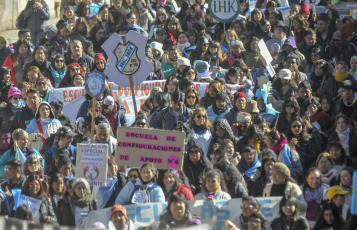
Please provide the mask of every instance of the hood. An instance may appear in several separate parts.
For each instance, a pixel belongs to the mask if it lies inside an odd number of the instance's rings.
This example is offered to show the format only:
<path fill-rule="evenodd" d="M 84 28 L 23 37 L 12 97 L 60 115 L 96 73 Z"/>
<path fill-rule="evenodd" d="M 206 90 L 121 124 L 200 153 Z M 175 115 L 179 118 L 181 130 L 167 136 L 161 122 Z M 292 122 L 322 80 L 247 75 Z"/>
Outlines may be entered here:
<path fill-rule="evenodd" d="M 354 94 L 354 99 L 352 103 L 350 105 L 347 101 L 343 100 L 344 105 L 347 107 L 351 107 L 355 105 L 357 100 L 357 93 Z"/>
<path fill-rule="evenodd" d="M 52 119 L 56 119 L 55 118 L 54 114 L 50 105 L 47 101 L 44 101 L 40 102 L 40 103 L 35 113 L 35 117 L 37 121 L 40 117 L 39 110 L 41 106 L 41 105 L 45 104 L 49 106 L 50 110 L 50 114 L 49 118 L 50 116 Z"/>
<path fill-rule="evenodd" d="M 218 138 L 215 131 L 216 131 L 216 125 L 217 125 L 221 126 L 219 127 L 226 131 L 225 135 L 224 135 L 223 139 L 232 139 L 234 137 L 232 129 L 230 126 L 230 125 L 226 119 L 222 118 L 221 119 L 217 119 L 214 123 L 214 134 L 212 134 Z"/>

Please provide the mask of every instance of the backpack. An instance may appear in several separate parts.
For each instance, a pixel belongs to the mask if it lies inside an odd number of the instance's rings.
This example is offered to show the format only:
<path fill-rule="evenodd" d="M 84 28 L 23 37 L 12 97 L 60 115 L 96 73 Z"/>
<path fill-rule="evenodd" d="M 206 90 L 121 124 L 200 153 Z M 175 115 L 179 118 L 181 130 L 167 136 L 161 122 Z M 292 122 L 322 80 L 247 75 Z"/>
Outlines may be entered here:
<path fill-rule="evenodd" d="M 23 9 L 19 15 L 16 20 L 16 28 L 19 29 L 26 29 L 27 27 L 28 22 L 25 17 L 25 12 Z"/>
<path fill-rule="evenodd" d="M 132 180 L 131 182 L 133 183 L 135 187 L 133 191 L 130 196 L 129 203 L 130 204 L 134 204 L 149 203 L 150 201 L 150 197 L 149 190 L 153 189 L 154 188 L 159 186 L 156 184 L 151 187 L 145 187 L 140 185 L 136 185 L 136 180 Z"/>

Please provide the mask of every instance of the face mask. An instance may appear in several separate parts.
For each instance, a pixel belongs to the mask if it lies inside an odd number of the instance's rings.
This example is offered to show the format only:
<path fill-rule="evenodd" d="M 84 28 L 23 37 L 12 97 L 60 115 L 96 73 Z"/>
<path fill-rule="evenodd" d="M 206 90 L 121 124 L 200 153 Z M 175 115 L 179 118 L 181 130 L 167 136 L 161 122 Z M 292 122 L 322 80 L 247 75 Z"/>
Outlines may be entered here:
<path fill-rule="evenodd" d="M 25 106 L 23 105 L 25 105 L 23 101 L 12 101 L 12 105 L 16 107 L 17 108 L 21 108 Z"/>

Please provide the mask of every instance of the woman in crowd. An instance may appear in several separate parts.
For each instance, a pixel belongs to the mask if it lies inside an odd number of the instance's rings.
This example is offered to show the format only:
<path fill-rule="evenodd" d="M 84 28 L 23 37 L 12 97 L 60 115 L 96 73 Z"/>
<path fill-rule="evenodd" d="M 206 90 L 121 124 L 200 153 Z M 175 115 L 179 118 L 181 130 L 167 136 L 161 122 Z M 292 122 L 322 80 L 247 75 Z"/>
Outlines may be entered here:
<path fill-rule="evenodd" d="M 0 159 L 0 176 L 5 178 L 5 174 L 4 169 L 6 165 L 6 161 L 7 162 L 18 157 L 22 163 L 25 163 L 27 157 L 31 155 L 35 155 L 39 157 L 41 156 L 39 152 L 35 149 L 28 147 L 28 133 L 25 131 L 21 129 L 16 129 L 12 134 L 13 143 L 14 143 L 12 147 L 3 154 Z"/>
<path fill-rule="evenodd" d="M 57 22 L 56 27 L 59 28 L 64 22 L 68 23 L 70 27 L 73 27 L 77 18 L 76 19 L 75 12 L 75 11 L 72 5 L 66 5 L 65 7 L 64 5 L 64 10 L 62 19 L 61 19 Z"/>
<path fill-rule="evenodd" d="M 316 161 L 316 166 L 321 172 L 321 181 L 331 186 L 337 185 L 338 183 L 338 177 L 336 169 L 332 166 L 334 166 L 334 164 L 333 160 L 329 153 L 324 152 L 320 154 L 319 154 Z"/>
<path fill-rule="evenodd" d="M 249 68 L 259 68 L 264 67 L 264 65 L 261 58 L 260 59 L 259 50 L 258 44 L 259 40 L 257 37 L 253 36 L 254 37 L 251 37 L 247 44 L 246 49 L 246 51 L 243 56 L 245 63 Z"/>
<path fill-rule="evenodd" d="M 225 191 L 227 191 L 225 182 L 223 177 L 222 172 L 216 169 L 213 169 L 205 173 L 205 179 L 203 183 L 201 188 L 201 192 L 196 195 L 195 196 L 195 200 L 207 200 L 205 201 L 214 200 L 227 199 L 231 199 L 231 196 Z"/>
<path fill-rule="evenodd" d="M 23 66 L 32 61 L 31 48 L 29 43 L 25 40 L 18 40 L 16 43 L 15 52 L 7 57 L 4 62 L 3 67 L 7 67 L 12 70 L 11 71 L 11 82 L 16 85 L 16 84 L 21 82 L 23 80 L 24 72 Z"/>
<path fill-rule="evenodd" d="M 254 146 L 259 156 L 260 152 L 266 148 L 266 144 L 265 140 L 263 136 L 263 132 L 259 126 L 254 124 L 251 124 L 246 130 L 242 138 L 238 141 L 238 147 L 239 145 L 238 152 L 240 152 L 241 153 L 244 147 L 249 144 Z"/>
<path fill-rule="evenodd" d="M 208 48 L 206 51 L 203 55 L 203 60 L 208 62 L 208 63 L 210 66 L 210 70 L 220 70 L 226 58 L 226 56 L 222 53 L 220 43 L 216 41 L 211 41 L 208 46 Z"/>
<path fill-rule="evenodd" d="M 216 95 L 219 92 L 223 92 L 224 90 L 224 86 L 218 81 L 214 80 L 209 83 L 207 92 L 205 94 L 200 100 L 200 105 L 206 109 L 210 106 L 213 105 L 214 99 Z"/>
<path fill-rule="evenodd" d="M 166 92 L 158 92 L 154 95 L 153 100 L 153 107 L 148 118 L 149 122 L 162 110 L 170 106 L 170 94 Z"/>
<path fill-rule="evenodd" d="M 211 140 L 212 136 L 211 131 L 211 123 L 209 122 L 207 114 L 205 109 L 201 107 L 200 107 L 195 110 L 194 111 L 191 117 L 189 122 L 192 134 L 196 144 L 200 145 L 203 149 L 205 155 L 207 155 L 208 151 L 209 144 Z"/>
<path fill-rule="evenodd" d="M 235 165 L 227 163 L 228 162 L 222 162 L 220 163 L 216 163 L 214 166 L 215 168 L 220 170 L 222 172 L 224 179 L 226 183 L 227 191 L 233 199 L 234 198 L 241 198 L 245 196 L 248 196 L 248 194 L 245 181 L 243 177 Z"/>
<path fill-rule="evenodd" d="M 240 154 L 242 155 L 242 159 L 239 161 L 238 168 L 240 172 L 243 175 L 245 182 L 246 180 L 248 192 L 251 193 L 255 180 L 260 176 L 260 172 L 261 171 L 257 170 L 261 163 L 258 159 L 258 155 L 256 150 L 254 146 L 253 146 L 249 144 L 245 146 L 241 150 Z"/>
<path fill-rule="evenodd" d="M 66 67 L 64 63 L 64 56 L 60 54 L 56 54 L 52 59 L 52 61 L 50 66 L 50 70 L 52 77 L 50 78 L 54 79 L 54 83 L 53 81 L 52 84 L 55 88 L 57 88 L 59 84 L 64 77 L 66 73 Z"/>
<path fill-rule="evenodd" d="M 41 73 L 39 68 L 36 66 L 32 66 L 28 68 L 25 76 L 25 81 L 30 84 L 31 88 L 35 88 L 36 86 L 36 82 L 39 77 L 44 77 Z"/>
<path fill-rule="evenodd" d="M 284 100 L 284 101 L 281 112 L 271 123 L 270 128 L 275 128 L 280 132 L 287 133 L 289 129 L 289 125 L 294 118 L 299 114 L 300 108 L 300 107 L 295 97 L 289 97 Z"/>
<path fill-rule="evenodd" d="M 335 140 L 339 141 L 345 150 L 346 154 L 346 156 L 354 155 L 357 151 L 357 135 L 354 131 L 350 129 L 349 121 L 346 115 L 342 114 L 339 114 L 335 116 L 334 120 L 334 124 L 335 130 L 331 133 L 329 137 L 329 141 Z"/>
<path fill-rule="evenodd" d="M 165 84 L 164 92 L 166 92 L 170 94 L 171 96 L 174 92 L 179 91 L 179 80 L 174 76 L 170 76 L 172 77 L 168 77 Z"/>
<path fill-rule="evenodd" d="M 326 60 L 317 60 L 313 66 L 313 70 L 311 73 L 310 78 L 310 82 L 313 94 L 317 95 L 318 96 L 322 96 L 321 93 L 323 87 L 326 82 L 329 78 L 333 77 L 332 73 L 330 73 L 329 68 L 328 62 L 324 61 Z"/>
<path fill-rule="evenodd" d="M 168 200 L 168 204 L 166 210 L 166 212 L 160 216 L 160 223 L 158 227 L 158 229 L 171 229 L 182 228 L 188 226 L 190 222 L 194 222 L 199 225 L 200 225 L 200 221 L 196 219 L 194 219 L 188 209 L 188 205 L 184 195 L 181 193 L 173 193 L 169 198 Z"/>
<path fill-rule="evenodd" d="M 306 217 L 312 226 L 316 223 L 317 213 L 318 213 L 319 205 L 323 200 L 327 200 L 327 192 L 330 187 L 329 185 L 322 182 L 321 179 L 321 173 L 319 169 L 314 167 L 311 167 L 306 173 L 306 179 L 304 184 L 302 188 L 304 198 L 307 204 L 307 208 Z"/>
<path fill-rule="evenodd" d="M 11 87 L 12 88 L 14 86 L 12 82 L 11 84 L 11 76 L 12 70 L 7 67 L 0 67 L 0 103 L 5 102 L 7 101 L 8 97 L 8 93 Z"/>
<path fill-rule="evenodd" d="M 39 104 L 39 105 L 35 114 L 35 116 L 30 122 L 26 130 L 29 134 L 29 146 L 34 148 L 37 149 L 41 149 L 42 146 L 46 138 L 50 137 L 53 134 L 57 132 L 58 128 L 62 126 L 60 121 L 56 119 L 49 103 L 45 101 L 44 101 Z"/>
<path fill-rule="evenodd" d="M 43 185 L 47 183 L 43 181 L 42 181 L 39 176 L 35 175 L 30 175 L 26 179 L 22 188 L 21 194 L 28 196 L 32 198 L 41 200 L 41 202 L 38 208 L 38 212 L 34 214 L 34 221 L 38 224 L 42 224 L 46 223 L 51 224 L 57 224 L 57 219 L 51 202 L 48 198 L 46 191 L 47 186 Z"/>
<path fill-rule="evenodd" d="M 152 39 L 154 35 L 156 30 L 164 27 L 167 17 L 168 19 L 167 13 L 164 7 L 159 7 L 156 12 L 156 17 L 153 21 L 150 26 L 149 35 L 149 39 Z"/>
<path fill-rule="evenodd" d="M 197 109 L 199 106 L 199 96 L 195 89 L 191 89 L 184 95 L 186 95 L 185 100 L 185 106 L 193 110 Z"/>
<path fill-rule="evenodd" d="M 290 171 L 293 178 L 297 178 L 302 175 L 303 170 L 299 156 L 299 154 L 292 148 L 290 148 L 288 140 L 287 140 L 285 135 L 276 130 L 272 130 L 266 135 L 267 147 L 275 152 L 277 156 L 278 161 L 283 163 L 286 164 Z"/>
<path fill-rule="evenodd" d="M 140 173 L 140 177 L 138 180 L 127 183 L 120 192 L 117 197 L 115 203 L 124 205 L 131 204 L 141 203 L 158 202 L 165 202 L 165 196 L 162 188 L 158 185 L 156 183 L 158 176 L 158 172 L 156 168 L 150 163 L 146 163 L 141 166 Z M 145 195 L 142 190 L 147 190 L 147 192 L 144 191 Z M 140 191 L 136 189 L 141 188 Z"/>
<path fill-rule="evenodd" d="M 227 29 L 225 33 L 222 40 L 221 41 L 221 49 L 222 53 L 223 53 L 227 56 L 229 56 L 231 53 L 232 52 L 231 43 L 239 38 L 235 31 L 231 29 Z"/>
<path fill-rule="evenodd" d="M 189 14 L 187 18 L 186 19 L 187 28 L 188 30 L 192 29 L 194 24 L 199 22 L 200 21 L 204 19 L 203 14 L 201 9 L 199 5 L 198 4 L 194 4 L 190 6 Z"/>
<path fill-rule="evenodd" d="M 58 173 L 53 175 L 52 175 L 49 181 L 49 197 L 56 215 L 57 219 L 61 218 L 60 217 L 58 213 L 58 203 L 61 198 L 62 200 L 65 190 L 65 180 L 62 174 Z"/>
<path fill-rule="evenodd" d="M 344 167 L 346 168 L 343 168 L 340 174 L 340 186 L 343 190 L 348 191 L 348 194 L 345 195 L 345 204 L 347 204 L 351 209 L 352 201 L 352 184 L 353 172 L 353 168 L 349 167 Z"/>
<path fill-rule="evenodd" d="M 284 196 L 291 195 L 296 198 L 298 203 L 298 207 L 301 213 L 305 212 L 307 207 L 303 194 L 300 188 L 294 181 L 290 176 L 290 171 L 288 167 L 283 163 L 278 162 L 273 165 L 272 172 L 272 183 L 266 185 L 263 191 L 263 196 L 265 197 Z"/>
<path fill-rule="evenodd" d="M 100 53 L 104 52 L 101 46 L 104 45 L 102 44 L 106 41 L 105 32 L 105 28 L 100 24 L 96 24 L 90 31 L 90 39 L 93 43 L 93 51 L 96 53 Z"/>
<path fill-rule="evenodd" d="M 280 217 L 273 220 L 271 224 L 271 228 L 275 230 L 284 230 L 293 229 L 293 227 L 297 224 L 297 220 L 303 217 L 299 217 L 299 211 L 297 199 L 290 195 L 288 196 L 283 196 L 283 197 L 280 202 L 279 207 L 279 211 Z"/>
<path fill-rule="evenodd" d="M 90 4 L 91 3 L 82 1 L 77 5 L 75 13 L 78 18 L 82 17 L 82 18 L 86 20 L 89 19 L 90 14 L 91 14 L 90 8 Z"/>
<path fill-rule="evenodd" d="M 83 75 L 80 73 L 76 73 L 73 77 L 71 82 L 71 86 L 74 87 L 81 87 L 85 85 L 85 79 L 84 75 Z"/>
<path fill-rule="evenodd" d="M 24 163 L 24 175 L 27 176 L 32 175 L 36 175 L 40 177 L 43 181 L 45 179 L 44 170 L 43 171 L 44 160 L 43 160 L 41 155 L 37 155 L 35 152 L 27 157 L 25 162 Z M 46 186 L 46 190 L 48 188 L 47 183 L 43 185 Z"/>
<path fill-rule="evenodd" d="M 58 88 L 62 88 L 71 87 L 72 85 L 72 81 L 75 74 L 80 73 L 84 76 L 85 74 L 81 66 L 77 63 L 72 63 L 68 65 L 63 78 L 58 85 Z"/>
<path fill-rule="evenodd" d="M 339 211 L 337 207 L 333 202 L 329 201 L 324 201 L 319 205 L 321 206 L 319 210 L 317 219 L 316 224 L 313 229 L 314 230 L 327 229 L 339 230 L 343 229 L 344 224 L 345 224 L 342 218 L 339 213 Z"/>
<path fill-rule="evenodd" d="M 208 107 L 207 110 L 208 119 L 210 123 L 213 123 L 218 119 L 224 118 L 225 116 L 230 110 L 229 104 L 226 102 L 229 101 L 229 100 L 224 92 L 218 92 L 215 97 L 213 103 L 213 105 Z"/>
<path fill-rule="evenodd" d="M 259 175 L 254 182 L 253 186 L 252 187 L 250 195 L 255 197 L 259 197 L 263 196 L 263 190 L 266 185 L 270 183 L 272 183 L 272 178 L 271 176 L 272 172 L 272 168 L 273 166 L 277 161 L 275 154 L 272 150 L 268 149 L 267 149 L 263 151 L 265 152 L 270 152 L 270 156 L 264 156 L 261 161 L 261 166 L 257 169 L 260 171 Z"/>
<path fill-rule="evenodd" d="M 206 171 L 208 171 L 211 167 L 211 165 L 202 148 L 202 147 L 196 144 L 194 144 L 189 147 L 187 151 L 187 155 L 185 155 L 183 166 L 183 171 L 187 177 L 191 188 L 191 190 L 194 195 L 198 193 L 200 190 L 201 185 L 203 182 L 203 177 Z"/>
<path fill-rule="evenodd" d="M 228 155 L 230 158 L 230 163 L 234 165 L 235 166 L 237 166 L 241 158 L 241 156 L 238 151 L 237 153 L 234 148 L 234 143 L 229 139 L 223 139 L 219 144 L 218 148 L 214 151 L 214 155 L 212 156 L 211 154 L 211 161 L 212 165 L 214 165 L 219 162 L 218 159 L 219 158 L 224 154 L 228 154 Z M 217 145 L 213 147 L 216 148 L 217 146 Z"/>
<path fill-rule="evenodd" d="M 90 28 L 85 18 L 81 16 L 79 17 L 78 17 L 73 28 L 72 29 L 71 33 L 75 33 L 75 32 L 79 33 L 79 34 L 83 40 L 87 39 L 89 36 Z M 88 4 L 88 8 L 89 10 L 89 6 Z M 77 9 L 78 11 L 78 8 Z"/>
<path fill-rule="evenodd" d="M 190 53 L 194 50 L 196 49 L 196 48 L 195 44 L 192 44 L 189 40 L 189 36 L 186 32 L 182 31 L 178 33 L 177 46 L 179 49 L 183 57 L 189 58 Z"/>
<path fill-rule="evenodd" d="M 36 83 L 35 85 L 37 90 L 39 91 L 41 99 L 41 101 L 48 101 L 49 95 L 51 91 L 51 87 L 49 85 L 48 87 L 47 79 L 44 77 L 39 77 L 38 79 L 37 77 Z"/>
<path fill-rule="evenodd" d="M 306 20 L 305 20 L 303 16 L 299 15 L 298 15 L 294 17 L 292 21 L 292 30 L 291 30 L 294 34 L 296 39 L 296 43 L 299 44 L 305 41 L 304 38 L 304 34 L 308 29 L 308 24 Z"/>
<path fill-rule="evenodd" d="M 179 176 L 179 172 L 174 169 L 169 168 L 171 169 L 164 170 L 161 176 L 158 181 L 158 185 L 163 189 L 165 196 L 165 200 L 168 200 L 170 196 L 176 193 L 182 193 L 185 197 L 186 200 L 193 200 L 194 198 L 192 193 L 189 187 L 182 183 L 182 182 Z"/>
<path fill-rule="evenodd" d="M 231 29 L 235 31 L 235 32 L 238 36 L 239 38 L 241 34 L 244 33 L 245 29 L 244 22 L 245 24 L 244 20 L 237 20 L 233 22 L 232 22 L 229 29 Z"/>
<path fill-rule="evenodd" d="M 291 148 L 297 151 L 300 157 L 301 164 L 304 165 L 305 171 L 312 166 L 318 155 L 322 150 L 322 143 L 318 140 L 320 140 L 317 133 L 313 133 L 312 135 L 309 135 L 305 124 L 301 117 L 296 117 L 291 120 L 287 134 L 288 139 L 290 148 Z M 299 177 L 301 175 L 294 175 Z"/>
<path fill-rule="evenodd" d="M 88 217 L 89 213 L 94 210 L 98 210 L 98 205 L 96 200 L 92 197 L 90 188 L 89 184 L 86 179 L 82 178 L 77 178 L 73 181 L 71 193 L 71 198 L 65 206 L 64 210 L 62 214 L 62 219 L 60 223 L 62 225 L 66 225 L 72 227 L 80 228 L 84 228 L 83 224 L 87 221 L 80 221 L 80 218 L 84 218 Z"/>
<path fill-rule="evenodd" d="M 208 39 L 207 38 L 203 36 L 199 36 L 197 39 L 196 44 L 195 42 L 196 48 L 190 53 L 189 57 L 191 64 L 193 64 L 195 60 L 202 60 L 203 56 L 203 55 L 206 51 L 208 47 L 209 43 Z"/>

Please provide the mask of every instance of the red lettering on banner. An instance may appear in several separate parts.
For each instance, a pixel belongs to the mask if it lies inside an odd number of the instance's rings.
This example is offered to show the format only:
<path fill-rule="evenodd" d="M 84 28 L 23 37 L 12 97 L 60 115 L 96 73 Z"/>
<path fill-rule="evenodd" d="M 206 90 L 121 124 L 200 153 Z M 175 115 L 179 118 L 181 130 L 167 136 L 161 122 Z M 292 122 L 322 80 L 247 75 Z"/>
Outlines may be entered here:
<path fill-rule="evenodd" d="M 196 84 L 195 87 L 197 89 L 195 89 L 199 97 L 200 95 L 200 84 Z"/>
<path fill-rule="evenodd" d="M 145 83 L 144 86 L 144 92 L 145 96 L 148 96 L 150 92 L 150 88 L 148 83 Z"/>
<path fill-rule="evenodd" d="M 68 97 L 68 92 L 65 90 L 62 91 L 63 95 L 63 102 L 66 102 L 64 103 L 69 102 Z"/>
<path fill-rule="evenodd" d="M 207 85 L 205 91 L 204 95 L 207 93 L 209 85 Z"/>
<path fill-rule="evenodd" d="M 156 82 L 155 85 L 155 87 L 160 87 L 160 82 Z"/>
<path fill-rule="evenodd" d="M 138 96 L 138 92 L 140 88 L 140 84 L 139 84 L 135 86 L 135 96 Z"/>
<path fill-rule="evenodd" d="M 140 99 L 140 107 L 144 104 L 146 100 L 144 99 Z"/>
<path fill-rule="evenodd" d="M 126 100 L 123 100 L 123 103 L 126 108 L 127 113 L 126 111 L 127 115 L 129 113 L 131 113 L 131 112 L 129 108 L 128 104 Z"/>
<path fill-rule="evenodd" d="M 126 96 L 130 96 L 131 95 L 130 92 L 130 87 L 125 87 L 124 90 L 124 95 Z"/>
<path fill-rule="evenodd" d="M 231 87 L 227 85 L 226 84 L 227 89 L 231 92 Z"/>
<path fill-rule="evenodd" d="M 118 86 L 118 95 L 121 97 L 123 94 L 123 90 L 121 86 Z"/>

